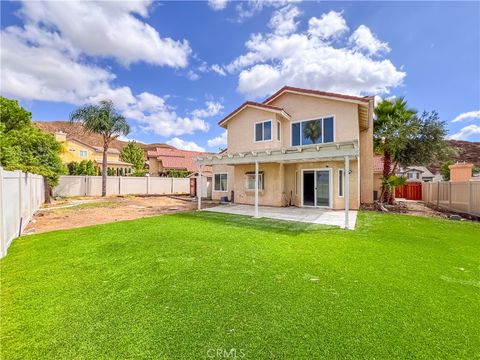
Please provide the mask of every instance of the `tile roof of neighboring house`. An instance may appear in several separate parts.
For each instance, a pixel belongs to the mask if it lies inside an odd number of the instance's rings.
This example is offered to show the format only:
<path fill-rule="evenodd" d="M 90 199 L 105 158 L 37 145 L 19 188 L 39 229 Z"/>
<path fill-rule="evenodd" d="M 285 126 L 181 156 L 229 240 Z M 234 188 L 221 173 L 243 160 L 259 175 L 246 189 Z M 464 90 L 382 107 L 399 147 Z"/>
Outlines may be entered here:
<path fill-rule="evenodd" d="M 285 116 L 290 117 L 290 115 L 282 108 L 252 101 L 246 101 L 241 105 L 222 119 L 218 123 L 220 126 L 226 122 L 232 117 L 242 110 L 246 107 L 250 106 L 251 107 L 255 107 L 263 109 L 267 111 L 272 111 L 274 112 L 283 114 Z"/>
<path fill-rule="evenodd" d="M 173 149 L 162 148 L 158 147 L 155 151 L 151 150 L 147 152 L 148 157 L 154 157 L 162 162 L 163 167 L 167 169 L 183 169 L 194 172 L 198 169 L 193 159 L 198 156 L 205 153 L 202 152 Z"/>
<path fill-rule="evenodd" d="M 383 172 L 383 157 L 379 155 L 374 155 L 373 160 L 373 171 L 376 172 Z"/>
<path fill-rule="evenodd" d="M 81 124 L 76 122 L 72 123 L 68 121 L 35 121 L 34 123 L 37 127 L 46 132 L 52 134 L 56 132 L 63 132 L 67 134 L 67 136 L 74 138 L 92 146 L 103 147 L 103 140 L 101 135 L 93 133 L 87 132 Z M 145 150 L 155 149 L 158 147 L 174 148 L 167 144 L 145 144 L 138 142 L 138 145 Z M 128 141 L 124 141 L 116 139 L 111 142 L 111 147 L 120 150 L 128 144 Z"/>
<path fill-rule="evenodd" d="M 267 104 L 271 101 L 276 98 L 280 95 L 285 92 L 292 92 L 330 97 L 348 100 L 358 101 L 367 103 L 370 102 L 373 97 L 369 96 L 362 97 L 335 93 L 309 89 L 300 88 L 288 86 L 284 86 L 279 90 L 275 93 L 262 102 L 265 104 Z"/>

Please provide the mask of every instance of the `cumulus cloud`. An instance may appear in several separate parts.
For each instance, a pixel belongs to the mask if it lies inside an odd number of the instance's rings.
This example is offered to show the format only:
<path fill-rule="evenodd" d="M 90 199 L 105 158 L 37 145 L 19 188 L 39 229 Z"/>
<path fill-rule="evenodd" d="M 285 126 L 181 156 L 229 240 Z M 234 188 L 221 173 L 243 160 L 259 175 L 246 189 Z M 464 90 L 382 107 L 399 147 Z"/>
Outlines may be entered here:
<path fill-rule="evenodd" d="M 205 108 L 199 109 L 195 109 L 192 113 L 193 116 L 199 118 L 211 117 L 216 115 L 220 113 L 224 106 L 220 103 L 215 101 L 207 101 L 205 105 L 206 105 Z"/>
<path fill-rule="evenodd" d="M 288 33 L 276 33 L 275 31 L 264 34 L 252 34 L 245 44 L 247 51 L 222 68 L 230 74 L 238 74 L 238 83 L 237 90 L 247 96 L 256 98 L 270 94 L 285 85 L 312 88 L 358 95 L 363 94 L 388 94 L 390 89 L 401 85 L 406 73 L 396 68 L 389 59 L 380 58 L 379 51 L 388 49 L 388 44 L 378 41 L 367 27 L 358 27 L 367 31 L 375 41 L 369 43 L 364 31 L 356 31 L 356 36 L 348 38 L 348 27 L 341 13 L 330 12 L 318 18 L 310 18 L 308 30 L 304 32 Z M 332 39 L 344 45 L 333 46 Z M 278 15 L 275 11 L 272 18 Z"/>
<path fill-rule="evenodd" d="M 165 142 L 169 145 L 173 146 L 178 149 L 192 151 L 204 152 L 205 150 L 204 148 L 196 144 L 195 142 L 191 141 L 186 141 L 180 138 L 176 137 L 175 137 Z"/>
<path fill-rule="evenodd" d="M 221 147 L 227 145 L 227 131 L 225 131 L 220 135 L 218 136 L 208 140 L 207 143 L 209 147 L 214 148 Z"/>
<path fill-rule="evenodd" d="M 455 140 L 468 140 L 471 136 L 476 135 L 480 135 L 480 126 L 478 125 L 473 124 L 462 128 L 461 130 L 454 134 L 449 137 L 450 139 Z"/>
<path fill-rule="evenodd" d="M 379 41 L 369 28 L 364 25 L 360 25 L 349 38 L 349 42 L 354 45 L 355 49 L 363 50 L 372 55 L 376 54 L 380 52 L 389 52 L 390 49 L 387 43 Z"/>
<path fill-rule="evenodd" d="M 337 38 L 339 37 L 349 30 L 349 29 L 345 20 L 340 12 L 330 11 L 329 13 L 325 13 L 319 18 L 314 17 L 310 18 L 308 24 L 309 24 L 308 33 L 323 40 L 327 40 L 333 38 Z"/>
<path fill-rule="evenodd" d="M 130 87 L 114 85 L 116 75 L 109 69 L 85 61 L 86 56 L 111 56 L 125 64 L 137 61 L 151 62 L 159 65 L 182 66 L 186 64 L 186 56 L 171 57 L 169 51 L 162 42 L 157 32 L 132 14 L 144 17 L 148 15 L 149 2 L 70 2 L 25 2 L 20 12 L 26 22 L 24 26 L 11 26 L 2 30 L 1 72 L 2 94 L 20 99 L 62 102 L 78 105 L 97 102 L 104 99 L 111 99 L 124 116 L 136 122 L 139 130 L 152 132 L 165 136 L 178 136 L 184 134 L 191 134 L 197 131 L 208 131 L 209 125 L 203 118 L 221 110 L 221 105 L 213 102 L 191 114 L 180 115 L 167 102 L 168 98 L 145 92 L 135 95 Z M 95 18 L 100 14 L 105 17 L 99 24 L 88 24 L 88 17 Z M 124 44 L 128 44 L 129 49 L 123 53 Z M 102 46 L 95 43 L 101 38 Z M 144 46 L 153 48 L 149 50 L 142 49 Z M 86 4 L 91 4 L 87 12 Z"/>
<path fill-rule="evenodd" d="M 480 119 L 480 110 L 476 111 L 473 111 L 467 112 L 460 114 L 457 116 L 452 120 L 453 123 L 458 122 L 465 120 L 474 119 Z"/>
<path fill-rule="evenodd" d="M 217 64 L 215 64 L 211 66 L 211 70 L 218 74 L 222 76 L 226 76 L 226 72 L 225 71 L 222 67 Z"/>
<path fill-rule="evenodd" d="M 265 8 L 269 7 L 278 8 L 282 7 L 290 3 L 298 2 L 298 0 L 248 0 L 246 1 L 241 1 L 237 3 L 236 9 L 238 16 L 237 22 L 241 22 L 250 17 L 251 17 L 260 12 Z"/>
<path fill-rule="evenodd" d="M 225 9 L 227 5 L 228 1 L 229 0 L 208 0 L 208 4 L 213 10 L 217 11 Z"/>
<path fill-rule="evenodd" d="M 296 31 L 298 24 L 298 22 L 294 19 L 301 14 L 300 10 L 295 6 L 286 6 L 274 12 L 273 16 L 271 18 L 269 23 L 269 27 L 277 34 L 282 35 L 286 35 Z"/>
<path fill-rule="evenodd" d="M 48 33 L 57 33 L 61 38 L 68 39 L 71 46 L 88 55 L 102 57 L 113 57 L 120 63 L 124 65 L 142 61 L 156 65 L 164 65 L 174 67 L 185 67 L 188 63 L 188 58 L 191 52 L 190 47 L 187 40 L 176 40 L 169 38 L 162 38 L 155 28 L 140 19 L 147 17 L 151 1 L 122 1 L 118 2 L 102 1 L 23 1 L 20 13 L 27 24 Z"/>

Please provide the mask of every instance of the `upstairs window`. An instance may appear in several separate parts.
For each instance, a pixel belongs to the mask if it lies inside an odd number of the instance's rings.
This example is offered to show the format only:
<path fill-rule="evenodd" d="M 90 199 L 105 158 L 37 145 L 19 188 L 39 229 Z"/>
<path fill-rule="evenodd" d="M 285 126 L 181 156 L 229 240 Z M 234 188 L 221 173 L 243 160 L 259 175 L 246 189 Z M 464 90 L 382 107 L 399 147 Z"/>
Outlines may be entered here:
<path fill-rule="evenodd" d="M 87 151 L 81 150 L 80 149 L 79 155 L 80 153 L 80 157 L 87 157 Z"/>
<path fill-rule="evenodd" d="M 278 120 L 277 122 L 277 140 L 280 141 L 281 139 L 281 124 Z"/>
<path fill-rule="evenodd" d="M 261 122 L 255 123 L 255 142 L 268 141 L 272 140 L 272 121 L 270 120 L 269 120 Z"/>
<path fill-rule="evenodd" d="M 292 146 L 300 146 L 305 145 L 327 143 L 334 142 L 334 117 L 327 117 L 318 119 L 297 122 L 292 124 Z"/>
<path fill-rule="evenodd" d="M 214 174 L 214 191 L 224 192 L 228 191 L 227 187 L 228 175 L 227 173 L 218 173 Z"/>

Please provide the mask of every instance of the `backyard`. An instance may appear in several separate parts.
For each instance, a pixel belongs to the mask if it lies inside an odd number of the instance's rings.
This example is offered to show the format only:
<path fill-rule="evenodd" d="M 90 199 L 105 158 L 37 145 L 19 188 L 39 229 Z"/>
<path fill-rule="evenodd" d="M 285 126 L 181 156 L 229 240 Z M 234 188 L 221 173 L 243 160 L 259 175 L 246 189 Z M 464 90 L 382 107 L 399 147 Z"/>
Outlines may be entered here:
<path fill-rule="evenodd" d="M 187 212 L 26 236 L 15 240 L 5 258 L 1 260 L 1 359 L 73 358 L 77 359 L 132 358 L 186 359 L 233 357 L 251 359 L 372 358 L 440 358 L 471 359 L 480 357 L 480 327 L 478 316 L 480 305 L 480 224 L 442 219 L 378 213 L 359 212 L 356 231 L 303 224 L 203 212 Z"/>

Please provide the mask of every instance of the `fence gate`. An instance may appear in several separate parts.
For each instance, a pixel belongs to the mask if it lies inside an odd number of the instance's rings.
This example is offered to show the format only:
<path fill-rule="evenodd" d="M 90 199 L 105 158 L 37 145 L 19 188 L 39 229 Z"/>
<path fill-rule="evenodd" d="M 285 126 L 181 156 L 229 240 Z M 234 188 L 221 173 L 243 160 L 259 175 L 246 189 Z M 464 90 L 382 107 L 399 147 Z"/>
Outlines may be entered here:
<path fill-rule="evenodd" d="M 395 197 L 398 198 L 404 198 L 408 200 L 422 200 L 422 183 L 420 182 L 410 182 L 401 186 L 397 186 L 395 189 Z"/>

